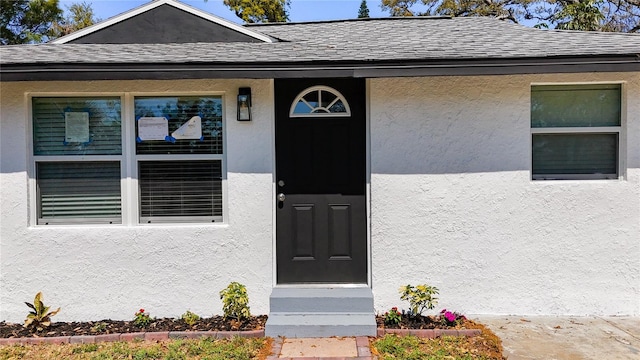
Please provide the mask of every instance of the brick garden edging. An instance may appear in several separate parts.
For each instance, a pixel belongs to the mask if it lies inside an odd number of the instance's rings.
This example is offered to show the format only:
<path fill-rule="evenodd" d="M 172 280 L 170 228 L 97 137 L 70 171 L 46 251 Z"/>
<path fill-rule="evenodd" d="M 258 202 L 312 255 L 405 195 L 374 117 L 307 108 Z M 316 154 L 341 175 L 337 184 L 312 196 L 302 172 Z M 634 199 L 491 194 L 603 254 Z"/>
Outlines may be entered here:
<path fill-rule="evenodd" d="M 265 337 L 264 330 L 253 330 L 251 331 L 187 331 L 153 332 L 119 333 L 99 335 L 84 335 L 76 336 L 12 338 L 0 338 L 0 345 L 29 344 L 79 344 L 109 342 L 143 340 L 153 341 L 175 339 L 194 339 L 206 337 L 217 339 L 229 339 L 236 336 L 250 338 Z M 423 338 L 436 338 L 442 336 L 465 336 L 469 337 L 481 335 L 481 330 L 477 329 L 393 329 L 377 328 L 377 336 L 381 337 L 387 334 L 407 335 L 411 335 Z"/>
<path fill-rule="evenodd" d="M 149 332 L 125 333 L 119 333 L 100 335 L 90 335 L 72 336 L 28 338 L 0 338 L 0 345 L 27 344 L 79 344 L 108 342 L 125 341 L 144 340 L 153 341 L 175 339 L 194 339 L 206 337 L 217 339 L 229 339 L 236 336 L 250 338 L 264 337 L 264 330 L 254 330 L 250 331 L 193 331 Z"/>
<path fill-rule="evenodd" d="M 442 336 L 463 336 L 470 337 L 477 336 L 481 334 L 481 329 L 395 329 L 377 328 L 377 336 L 381 337 L 387 334 L 394 334 L 403 336 L 406 335 L 412 335 L 421 338 L 436 338 Z"/>

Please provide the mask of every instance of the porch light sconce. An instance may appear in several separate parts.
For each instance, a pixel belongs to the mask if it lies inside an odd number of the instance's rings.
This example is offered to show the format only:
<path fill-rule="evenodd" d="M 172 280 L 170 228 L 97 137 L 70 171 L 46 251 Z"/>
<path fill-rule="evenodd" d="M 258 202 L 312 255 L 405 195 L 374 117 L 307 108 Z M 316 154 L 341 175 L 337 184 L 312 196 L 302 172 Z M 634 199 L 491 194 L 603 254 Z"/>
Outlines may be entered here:
<path fill-rule="evenodd" d="M 251 121 L 251 88 L 239 88 L 237 108 L 237 121 Z"/>

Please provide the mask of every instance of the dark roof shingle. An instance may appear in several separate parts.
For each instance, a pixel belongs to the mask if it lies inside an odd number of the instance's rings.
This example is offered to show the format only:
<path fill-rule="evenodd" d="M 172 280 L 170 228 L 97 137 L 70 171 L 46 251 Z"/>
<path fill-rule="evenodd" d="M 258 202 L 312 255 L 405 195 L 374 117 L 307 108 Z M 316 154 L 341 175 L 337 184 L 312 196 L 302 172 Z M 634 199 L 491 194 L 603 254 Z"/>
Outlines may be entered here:
<path fill-rule="evenodd" d="M 179 44 L 49 44 L 0 46 L 0 65 L 48 63 L 46 64 L 145 63 L 226 63 L 230 64 L 275 63 L 398 61 L 426 60 L 497 59 L 606 56 L 640 54 L 640 35 L 632 34 L 567 31 L 534 29 L 490 18 L 477 17 L 443 18 L 397 18 L 252 25 L 251 29 L 281 40 L 275 43 L 201 43 Z"/>

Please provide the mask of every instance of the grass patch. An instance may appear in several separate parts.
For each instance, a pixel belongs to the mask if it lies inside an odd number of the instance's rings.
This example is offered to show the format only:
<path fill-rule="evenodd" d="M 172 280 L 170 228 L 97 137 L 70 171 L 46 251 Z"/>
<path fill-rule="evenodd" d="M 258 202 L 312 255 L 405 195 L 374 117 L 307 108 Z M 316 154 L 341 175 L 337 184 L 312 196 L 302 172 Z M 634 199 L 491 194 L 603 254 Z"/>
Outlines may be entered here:
<path fill-rule="evenodd" d="M 152 342 L 122 342 L 91 344 L 34 345 L 16 345 L 0 347 L 0 360 L 19 359 L 41 360 L 56 359 L 85 360 L 116 360 L 123 359 L 143 360 L 147 359 L 170 360 L 228 360 L 246 360 L 263 359 L 267 357 L 271 350 L 271 340 L 267 338 L 253 338 L 249 339 L 237 337 L 229 340 L 223 339 L 218 340 L 209 338 Z"/>
<path fill-rule="evenodd" d="M 427 360 L 503 360 L 501 340 L 492 332 L 481 324 L 473 324 L 470 328 L 474 328 L 481 329 L 481 335 L 473 337 L 455 337 L 445 336 L 434 339 L 421 339 L 414 336 L 400 336 L 389 334 L 374 341 L 371 346 L 372 354 L 377 355 L 380 359 Z"/>

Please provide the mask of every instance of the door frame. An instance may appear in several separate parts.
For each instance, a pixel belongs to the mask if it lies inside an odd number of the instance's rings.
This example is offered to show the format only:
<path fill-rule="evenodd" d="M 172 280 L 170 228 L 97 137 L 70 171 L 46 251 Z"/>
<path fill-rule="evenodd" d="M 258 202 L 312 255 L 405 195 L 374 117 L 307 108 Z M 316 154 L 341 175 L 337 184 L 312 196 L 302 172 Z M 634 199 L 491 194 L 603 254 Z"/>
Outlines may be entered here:
<path fill-rule="evenodd" d="M 269 96 L 272 107 L 271 112 L 272 183 L 272 204 L 271 208 L 272 212 L 272 287 L 316 287 L 323 288 L 328 286 L 335 287 L 349 288 L 354 287 L 372 287 L 372 253 L 371 230 L 371 158 L 370 137 L 371 133 L 370 128 L 370 78 L 365 79 L 365 95 L 364 93 L 365 116 L 365 205 L 367 261 L 367 284 L 347 284 L 343 283 L 335 284 L 327 283 L 311 284 L 277 284 L 277 256 L 276 252 L 277 230 L 277 222 L 276 218 L 277 208 L 276 195 L 278 191 L 276 181 L 276 148 L 275 135 L 276 131 L 275 96 L 275 79 L 270 79 Z"/>

